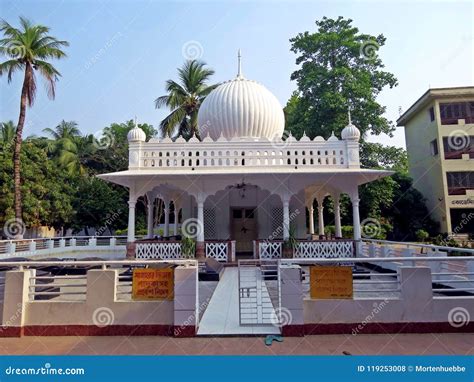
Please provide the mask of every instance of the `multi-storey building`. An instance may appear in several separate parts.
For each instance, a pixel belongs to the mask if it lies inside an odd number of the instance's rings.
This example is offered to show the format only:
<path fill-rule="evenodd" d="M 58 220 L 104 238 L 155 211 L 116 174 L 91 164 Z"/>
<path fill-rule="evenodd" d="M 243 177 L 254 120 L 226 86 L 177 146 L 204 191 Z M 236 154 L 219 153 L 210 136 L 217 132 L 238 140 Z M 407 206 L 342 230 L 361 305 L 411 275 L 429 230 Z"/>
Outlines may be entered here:
<path fill-rule="evenodd" d="M 455 236 L 463 236 L 474 233 L 474 87 L 432 88 L 423 94 L 397 121 L 398 126 L 404 126 L 408 156 L 410 174 L 413 178 L 415 187 L 424 195 L 433 218 L 439 222 L 441 232 L 446 232 Z"/>

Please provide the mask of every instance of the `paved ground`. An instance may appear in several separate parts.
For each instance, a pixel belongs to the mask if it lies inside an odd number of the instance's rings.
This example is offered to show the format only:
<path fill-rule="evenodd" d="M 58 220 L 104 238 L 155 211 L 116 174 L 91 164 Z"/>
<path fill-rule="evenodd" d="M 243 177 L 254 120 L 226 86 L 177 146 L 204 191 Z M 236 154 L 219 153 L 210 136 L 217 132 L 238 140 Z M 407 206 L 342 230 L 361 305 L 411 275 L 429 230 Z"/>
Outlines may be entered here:
<path fill-rule="evenodd" d="M 275 343 L 271 346 L 265 346 L 263 337 L 226 337 L 175 338 L 150 336 L 144 337 L 44 337 L 0 338 L 0 354 L 11 354 L 18 355 L 22 354 L 45 355 L 74 354 L 78 355 L 93 354 L 145 354 L 156 355 L 161 354 L 184 355 L 218 355 L 222 354 L 243 355 L 261 354 L 266 355 L 279 354 L 283 355 L 290 354 L 298 355 L 319 354 L 340 355 L 346 352 L 355 355 L 372 355 L 425 354 L 437 355 L 441 354 L 474 355 L 474 334 L 406 334 L 390 335 L 330 335 L 308 336 L 302 338 L 292 337 L 284 338 L 283 343 Z"/>

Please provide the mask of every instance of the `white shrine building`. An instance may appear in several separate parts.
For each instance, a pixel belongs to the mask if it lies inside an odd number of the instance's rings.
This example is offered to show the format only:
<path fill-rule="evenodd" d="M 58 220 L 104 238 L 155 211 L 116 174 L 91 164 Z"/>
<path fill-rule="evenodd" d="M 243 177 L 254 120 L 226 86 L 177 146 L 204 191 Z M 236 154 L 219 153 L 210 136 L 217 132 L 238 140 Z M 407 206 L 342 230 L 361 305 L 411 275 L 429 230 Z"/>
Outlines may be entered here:
<path fill-rule="evenodd" d="M 199 110 L 198 123 L 201 141 L 194 136 L 187 141 L 183 137 L 146 140 L 145 133 L 137 125 L 128 133 L 129 149 L 129 170 L 99 175 L 101 179 L 127 187 L 129 191 L 128 255 L 135 253 L 140 258 L 167 258 L 179 256 L 178 243 L 165 245 L 157 240 L 136 241 L 135 228 L 135 210 L 138 197 L 146 196 L 148 203 L 148 238 L 154 238 L 153 203 L 157 197 L 164 201 L 164 236 L 178 232 L 178 228 L 195 233 L 197 257 L 205 255 L 220 260 L 235 259 L 235 253 L 252 252 L 254 257 L 281 257 L 283 242 L 291 236 L 308 244 L 299 251 L 320 250 L 330 251 L 332 255 L 344 255 L 348 241 L 338 240 L 342 237 L 339 201 L 342 194 L 348 194 L 352 203 L 354 241 L 361 238 L 358 186 L 389 175 L 390 171 L 361 168 L 359 158 L 360 131 L 351 122 L 342 130 L 341 139 L 332 134 L 327 140 L 320 136 L 312 140 L 305 135 L 299 141 L 290 135 L 283 140 L 285 122 L 282 108 L 275 96 L 261 84 L 245 78 L 241 73 L 240 64 L 237 77 L 221 84 L 206 97 Z M 334 202 L 335 241 L 326 239 L 323 217 L 323 200 L 330 196 Z M 317 200 L 318 228 L 315 236 L 313 204 Z M 172 203 L 176 221 L 170 223 L 170 207 Z M 179 210 L 182 219 L 178 223 Z"/>

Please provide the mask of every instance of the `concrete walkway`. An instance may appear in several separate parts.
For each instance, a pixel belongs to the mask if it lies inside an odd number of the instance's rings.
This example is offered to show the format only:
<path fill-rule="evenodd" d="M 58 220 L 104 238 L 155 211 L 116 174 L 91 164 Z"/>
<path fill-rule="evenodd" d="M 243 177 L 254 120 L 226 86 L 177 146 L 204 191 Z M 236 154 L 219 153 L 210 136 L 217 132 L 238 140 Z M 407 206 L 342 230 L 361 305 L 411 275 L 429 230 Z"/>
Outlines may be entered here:
<path fill-rule="evenodd" d="M 341 355 L 345 352 L 356 355 L 474 355 L 474 334 L 463 333 L 439 334 L 397 334 L 375 335 L 370 334 L 348 335 L 327 335 L 296 337 L 285 337 L 282 343 L 275 342 L 270 346 L 265 346 L 263 337 L 210 337 L 176 338 L 153 336 L 126 337 L 122 336 L 106 337 L 82 337 L 78 336 L 62 337 L 40 337 L 0 338 L 0 354 L 17 355 L 133 355 L 287 355 Z"/>
<path fill-rule="evenodd" d="M 207 308 L 199 324 L 198 335 L 251 335 L 274 334 L 280 334 L 279 328 L 272 325 L 240 326 L 239 322 L 238 267 L 230 267 L 225 269 L 224 273 L 216 288 Z"/>

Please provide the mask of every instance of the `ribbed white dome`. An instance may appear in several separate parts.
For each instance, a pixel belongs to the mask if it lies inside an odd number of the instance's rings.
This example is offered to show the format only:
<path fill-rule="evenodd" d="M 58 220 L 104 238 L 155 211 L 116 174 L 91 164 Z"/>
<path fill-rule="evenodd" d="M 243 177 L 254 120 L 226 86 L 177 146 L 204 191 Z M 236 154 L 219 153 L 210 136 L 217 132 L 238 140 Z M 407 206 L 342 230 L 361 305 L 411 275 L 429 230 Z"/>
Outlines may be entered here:
<path fill-rule="evenodd" d="M 198 124 L 201 137 L 209 136 L 215 140 L 221 136 L 229 139 L 234 137 L 278 139 L 282 137 L 284 128 L 284 116 L 282 108 L 275 96 L 262 85 L 254 81 L 248 80 L 239 75 L 235 79 L 225 82 L 212 91 L 206 98 L 200 107 L 198 117 Z"/>
<path fill-rule="evenodd" d="M 344 140 L 350 140 L 359 141 L 360 137 L 360 131 L 356 126 L 352 124 L 351 116 L 349 110 L 348 115 L 348 125 L 342 130 L 341 134 L 341 138 Z"/>
<path fill-rule="evenodd" d="M 146 139 L 146 135 L 144 131 L 140 128 L 139 128 L 137 124 L 135 122 L 135 127 L 128 132 L 127 137 L 128 141 L 130 142 L 139 141 L 143 141 L 143 143 Z"/>
<path fill-rule="evenodd" d="M 341 135 L 342 139 L 347 140 L 357 140 L 357 142 L 360 138 L 360 131 L 355 125 L 351 124 L 349 125 L 348 125 L 342 130 Z"/>

